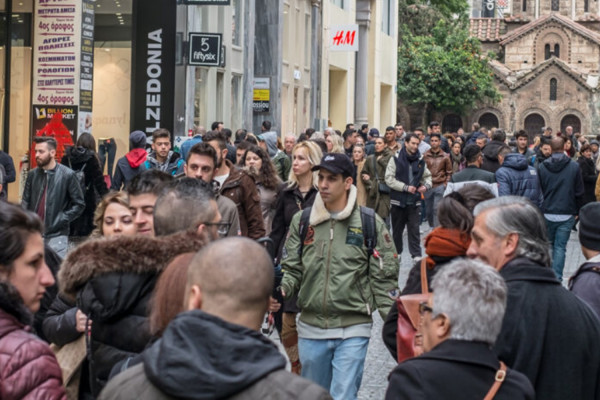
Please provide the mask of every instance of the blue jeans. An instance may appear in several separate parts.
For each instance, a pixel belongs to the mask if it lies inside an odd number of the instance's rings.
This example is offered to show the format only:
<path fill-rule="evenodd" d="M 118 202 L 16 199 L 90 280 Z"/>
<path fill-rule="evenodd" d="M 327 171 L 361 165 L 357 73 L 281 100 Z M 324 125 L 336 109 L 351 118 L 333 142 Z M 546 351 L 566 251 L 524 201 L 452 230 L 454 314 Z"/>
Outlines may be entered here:
<path fill-rule="evenodd" d="M 562 278 L 565 260 L 566 248 L 572 228 L 575 222 L 575 218 L 573 216 L 567 220 L 562 222 L 553 222 L 545 219 L 547 230 L 548 239 L 552 247 L 552 267 L 559 281 L 562 283 Z"/>
<path fill-rule="evenodd" d="M 302 376 L 320 385 L 329 391 L 334 400 L 355 400 L 361 384 L 363 374 L 364 362 L 366 357 L 369 340 L 367 337 L 353 337 L 346 339 L 307 339 L 299 338 L 298 347 L 300 360 L 302 367 Z"/>

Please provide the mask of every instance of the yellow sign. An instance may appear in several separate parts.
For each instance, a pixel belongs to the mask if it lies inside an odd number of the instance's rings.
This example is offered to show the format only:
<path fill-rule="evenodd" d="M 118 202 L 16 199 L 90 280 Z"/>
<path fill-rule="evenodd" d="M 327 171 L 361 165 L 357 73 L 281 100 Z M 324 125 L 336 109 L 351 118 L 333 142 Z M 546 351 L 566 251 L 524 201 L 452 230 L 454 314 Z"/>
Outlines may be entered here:
<path fill-rule="evenodd" d="M 270 99 L 270 90 L 268 89 L 254 89 L 253 92 L 253 100 L 256 101 L 269 101 Z"/>

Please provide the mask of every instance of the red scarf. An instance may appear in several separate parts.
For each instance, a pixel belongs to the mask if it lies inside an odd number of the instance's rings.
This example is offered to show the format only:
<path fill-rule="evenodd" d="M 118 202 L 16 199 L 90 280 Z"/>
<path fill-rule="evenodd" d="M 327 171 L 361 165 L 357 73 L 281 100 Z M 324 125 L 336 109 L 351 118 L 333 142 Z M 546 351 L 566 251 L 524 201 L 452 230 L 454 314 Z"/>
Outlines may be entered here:
<path fill-rule="evenodd" d="M 449 257 L 456 257 L 465 256 L 468 248 L 471 242 L 470 236 L 465 232 L 454 229 L 450 229 L 439 227 L 431 231 L 427 236 L 425 240 L 426 262 L 428 268 L 433 269 L 435 265 L 435 261 L 430 256 Z"/>

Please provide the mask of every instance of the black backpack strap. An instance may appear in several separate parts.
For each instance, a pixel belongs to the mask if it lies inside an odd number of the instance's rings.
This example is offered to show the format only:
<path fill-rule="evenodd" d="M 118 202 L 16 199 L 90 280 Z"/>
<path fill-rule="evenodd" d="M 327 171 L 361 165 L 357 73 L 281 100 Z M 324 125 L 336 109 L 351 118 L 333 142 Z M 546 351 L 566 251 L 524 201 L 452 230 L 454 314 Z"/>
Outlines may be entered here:
<path fill-rule="evenodd" d="M 375 211 L 371 208 L 360 206 L 360 210 L 361 220 L 364 242 L 364 244 L 367 249 L 369 259 L 373 254 L 377 244 L 376 219 L 375 215 Z"/>
<path fill-rule="evenodd" d="M 302 212 L 299 225 L 299 230 L 300 244 L 298 250 L 298 256 L 302 257 L 303 248 L 309 225 L 310 212 L 312 207 L 306 207 Z"/>

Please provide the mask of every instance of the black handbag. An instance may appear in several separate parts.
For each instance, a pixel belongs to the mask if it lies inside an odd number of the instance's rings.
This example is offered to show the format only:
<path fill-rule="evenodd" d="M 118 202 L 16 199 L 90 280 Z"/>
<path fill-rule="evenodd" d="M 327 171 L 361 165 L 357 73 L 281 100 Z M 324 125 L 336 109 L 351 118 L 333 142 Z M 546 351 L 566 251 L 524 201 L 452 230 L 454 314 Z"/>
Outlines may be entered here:
<path fill-rule="evenodd" d="M 373 157 L 373 167 L 375 172 L 376 178 L 377 183 L 378 181 L 378 189 L 379 193 L 384 194 L 390 194 L 390 188 L 387 184 L 379 182 L 378 171 L 377 173 L 376 157 Z"/>

